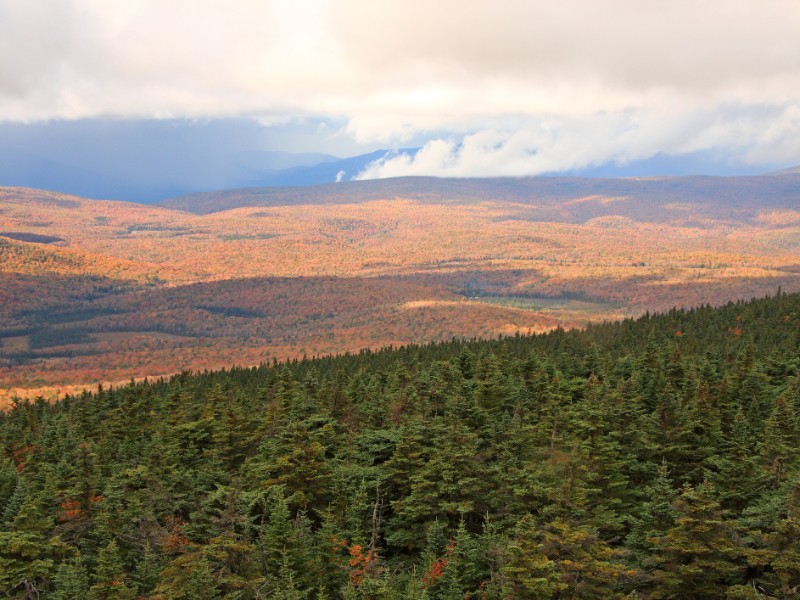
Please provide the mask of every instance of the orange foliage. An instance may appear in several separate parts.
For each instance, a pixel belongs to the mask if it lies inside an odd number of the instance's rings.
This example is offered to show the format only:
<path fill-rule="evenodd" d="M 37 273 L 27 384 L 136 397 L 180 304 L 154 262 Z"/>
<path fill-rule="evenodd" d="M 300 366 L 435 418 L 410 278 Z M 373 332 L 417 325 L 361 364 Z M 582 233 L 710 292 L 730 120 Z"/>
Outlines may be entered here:
<path fill-rule="evenodd" d="M 60 503 L 59 505 L 62 511 L 58 516 L 59 522 L 64 522 L 77 520 L 84 516 L 86 512 L 83 507 L 83 501 L 79 499 L 75 500 L 66 500 Z M 87 499 L 89 505 L 97 504 L 103 501 L 103 496 L 97 495 L 93 495 Z"/>
<path fill-rule="evenodd" d="M 24 469 L 24 465 L 28 457 L 39 449 L 37 445 L 27 444 L 29 445 L 24 445 L 12 451 L 12 459 L 18 472 L 22 472 Z"/>
<path fill-rule="evenodd" d="M 429 567 L 423 574 L 421 580 L 424 588 L 428 588 L 435 584 L 436 581 L 443 576 L 444 570 L 448 564 L 452 553 L 456 545 L 455 540 L 450 540 L 445 550 L 445 556 L 435 559 Z"/>
<path fill-rule="evenodd" d="M 0 237 L 0 406 L 15 394 L 55 396 L 82 387 L 181 372 L 437 340 L 532 333 L 659 310 L 759 296 L 780 286 L 786 291 L 800 291 L 800 227 L 793 211 L 719 211 L 722 216 L 687 203 L 668 205 L 654 218 L 645 202 L 634 211 L 629 198 L 590 195 L 569 201 L 429 203 L 398 199 L 346 204 L 315 204 L 240 208 L 203 215 L 132 203 L 88 200 L 62 194 L 0 187 L 0 232 L 14 232 L 15 239 Z M 504 298 L 561 298 L 579 298 L 538 308 L 501 302 Z M 31 335 L 44 329 L 57 341 L 47 345 Z M 28 239 L 57 240 L 47 244 L 19 241 Z"/>
<path fill-rule="evenodd" d="M 165 553 L 174 555 L 184 553 L 194 545 L 183 532 L 184 521 L 180 518 L 173 515 L 167 516 L 165 525 L 167 530 L 161 541 L 161 546 Z"/>
<path fill-rule="evenodd" d="M 361 545 L 354 545 L 349 550 L 350 559 L 349 562 L 350 570 L 349 575 L 351 583 L 355 586 L 359 586 L 363 583 L 364 577 L 368 574 L 373 575 L 377 575 L 377 566 L 379 555 L 377 550 L 367 550 L 366 553 Z"/>

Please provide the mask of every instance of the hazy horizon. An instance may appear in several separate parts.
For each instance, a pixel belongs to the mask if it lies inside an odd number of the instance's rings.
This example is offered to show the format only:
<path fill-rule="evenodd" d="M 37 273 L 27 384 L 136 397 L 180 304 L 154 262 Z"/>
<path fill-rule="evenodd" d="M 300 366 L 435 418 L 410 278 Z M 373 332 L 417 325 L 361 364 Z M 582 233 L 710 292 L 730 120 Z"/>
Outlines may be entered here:
<path fill-rule="evenodd" d="M 196 192 L 249 187 L 311 185 L 354 179 L 377 160 L 386 163 L 400 156 L 413 154 L 413 150 L 383 150 L 352 156 L 338 156 L 323 152 L 288 152 L 281 149 L 281 142 L 263 131 L 262 127 L 249 119 L 218 119 L 201 122 L 185 120 L 129 120 L 85 119 L 77 121 L 64 120 L 30 124 L 0 124 L 0 186 L 31 187 L 95 198 L 150 202 Z M 712 152 L 698 152 L 674 156 L 658 155 L 626 164 L 608 163 L 546 175 L 569 175 L 602 177 L 700 175 L 753 175 L 774 171 L 791 165 L 731 165 Z M 281 136 L 290 137 L 294 129 L 284 127 Z"/>
<path fill-rule="evenodd" d="M 634 173 L 664 169 L 664 173 L 752 174 L 800 164 L 800 5 L 790 0 L 647 3 L 623 0 L 561 4 L 507 0 L 500 2 L 379 3 L 362 1 L 303 0 L 298 2 L 244 0 L 233 7 L 218 0 L 198 4 L 189 2 L 58 0 L 45 4 L 0 0 L 0 158 L 6 166 L 0 184 L 12 184 L 27 172 L 42 171 L 54 179 L 115 180 L 131 194 L 186 190 L 190 176 L 199 190 L 247 180 L 226 157 L 241 152 L 279 151 L 353 157 L 380 149 L 419 148 L 419 152 L 384 155 L 344 175 L 345 179 L 417 175 L 466 177 L 525 176 L 547 173 Z"/>

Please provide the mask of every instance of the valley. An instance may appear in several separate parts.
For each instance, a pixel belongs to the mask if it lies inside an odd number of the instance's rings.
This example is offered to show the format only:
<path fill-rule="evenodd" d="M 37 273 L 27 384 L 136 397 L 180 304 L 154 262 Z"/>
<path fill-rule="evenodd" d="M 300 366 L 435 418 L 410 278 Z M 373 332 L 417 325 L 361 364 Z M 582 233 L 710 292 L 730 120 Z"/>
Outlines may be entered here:
<path fill-rule="evenodd" d="M 87 387 L 176 373 L 442 340 L 533 333 L 637 316 L 644 313 L 761 296 L 779 289 L 800 292 L 800 174 L 790 172 L 760 177 L 589 180 L 570 178 L 463 180 L 408 178 L 295 188 L 270 188 L 199 194 L 154 205 L 94 200 L 24 188 L 0 188 L 0 400 L 8 401 L 13 394 L 55 396 Z"/>

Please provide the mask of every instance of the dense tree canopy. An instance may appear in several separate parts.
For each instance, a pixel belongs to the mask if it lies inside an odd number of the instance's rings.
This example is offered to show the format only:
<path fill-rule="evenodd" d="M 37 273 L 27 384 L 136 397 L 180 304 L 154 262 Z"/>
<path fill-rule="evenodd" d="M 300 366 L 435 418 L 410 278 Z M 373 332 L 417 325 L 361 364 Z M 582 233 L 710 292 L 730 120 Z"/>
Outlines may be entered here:
<path fill-rule="evenodd" d="M 800 592 L 800 296 L 778 293 L 777 297 L 592 326 L 585 330 L 478 342 L 463 340 L 252 368 L 190 374 L 66 397 L 57 403 L 19 401 L 0 417 L 0 592 L 15 597 L 119 599 L 314 598 L 427 599 L 636 597 L 641 598 L 796 598 Z"/>

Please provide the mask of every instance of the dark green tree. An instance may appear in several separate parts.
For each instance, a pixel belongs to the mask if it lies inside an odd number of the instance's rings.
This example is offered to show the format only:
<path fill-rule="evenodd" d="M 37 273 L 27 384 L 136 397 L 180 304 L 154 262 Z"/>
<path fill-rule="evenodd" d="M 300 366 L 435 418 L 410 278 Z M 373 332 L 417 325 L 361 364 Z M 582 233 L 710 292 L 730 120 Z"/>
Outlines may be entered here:
<path fill-rule="evenodd" d="M 136 595 L 135 591 L 128 586 L 125 580 L 126 574 L 116 542 L 112 541 L 100 551 L 93 579 L 94 583 L 89 590 L 88 599 L 93 600 L 133 600 Z"/>
<path fill-rule="evenodd" d="M 675 501 L 674 505 L 678 513 L 675 526 L 669 529 L 665 535 L 652 539 L 657 549 L 654 555 L 654 581 L 651 598 L 724 598 L 727 587 L 740 583 L 744 574 L 745 564 L 743 543 L 735 524 L 727 519 L 716 498 L 714 491 L 707 482 L 695 488 L 685 485 L 680 496 Z"/>

